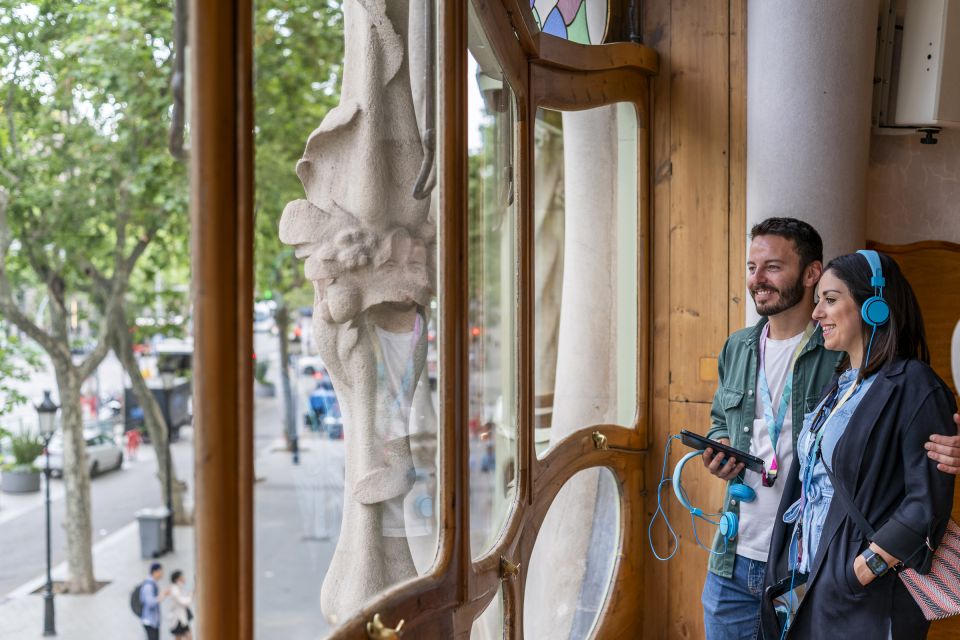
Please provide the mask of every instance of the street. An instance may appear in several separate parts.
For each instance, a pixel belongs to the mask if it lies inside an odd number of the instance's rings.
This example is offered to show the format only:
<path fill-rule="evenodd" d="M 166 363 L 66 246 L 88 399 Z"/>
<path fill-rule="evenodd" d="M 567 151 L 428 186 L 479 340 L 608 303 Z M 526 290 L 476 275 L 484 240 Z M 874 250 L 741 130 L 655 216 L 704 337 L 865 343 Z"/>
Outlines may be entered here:
<path fill-rule="evenodd" d="M 150 445 L 141 445 L 137 461 L 125 460 L 123 468 L 105 473 L 91 480 L 91 501 L 94 544 L 133 521 L 135 512 L 141 508 L 161 506 L 161 489 L 156 474 L 156 458 Z M 42 492 L 21 496 L 0 494 L 0 549 L 5 549 L 0 564 L 0 600 L 6 594 L 45 571 L 45 511 Z M 52 561 L 53 566 L 65 560 L 65 536 L 62 526 L 65 510 L 63 480 L 53 479 L 51 486 L 51 513 Z M 193 457 L 192 429 L 182 429 L 182 438 L 171 446 L 174 463 L 178 476 L 191 478 Z"/>
<path fill-rule="evenodd" d="M 295 414 L 300 441 L 300 464 L 295 466 L 283 440 L 283 402 L 279 377 L 277 336 L 267 333 L 256 333 L 257 361 L 270 360 L 267 377 L 276 384 L 277 396 L 255 398 L 254 450 L 255 454 L 255 638 L 305 640 L 324 636 L 330 629 L 320 610 L 319 593 L 339 536 L 343 505 L 344 441 L 303 427 L 308 395 L 317 382 L 311 377 L 294 372 L 293 382 L 298 404 Z M 128 528 L 140 508 L 161 506 L 161 491 L 156 475 L 156 460 L 150 445 L 141 445 L 137 461 L 126 461 L 122 470 L 109 472 L 92 479 L 93 543 L 107 540 L 123 557 L 117 561 L 139 573 L 141 562 Z M 44 509 L 43 491 L 25 496 L 0 494 L 0 550 L 16 549 L 16 553 L 5 552 L 0 561 L 0 605 L 7 601 L 7 613 L 16 602 L 12 593 L 41 577 L 45 570 Z M 65 560 L 62 523 L 65 509 L 62 480 L 52 480 L 52 559 L 54 567 Z M 181 440 L 171 446 L 178 476 L 193 485 L 193 429 L 182 429 Z M 103 604 L 91 605 L 90 616 L 99 616 L 104 610 L 123 611 L 125 585 L 114 585 L 105 589 Z M 95 570 L 106 579 L 117 578 L 116 562 L 96 558 Z M 178 562 L 188 575 L 188 589 L 195 587 L 193 564 L 184 557 Z M 73 612 L 70 622 L 74 630 L 93 620 Z M 30 389 L 43 389 L 49 381 L 33 380 Z M 107 389 L 106 377 L 101 371 L 101 384 Z M 118 389 L 123 375 L 116 369 Z M 191 536 L 192 529 L 183 527 L 183 533 Z M 113 542 L 127 540 L 120 546 Z"/>

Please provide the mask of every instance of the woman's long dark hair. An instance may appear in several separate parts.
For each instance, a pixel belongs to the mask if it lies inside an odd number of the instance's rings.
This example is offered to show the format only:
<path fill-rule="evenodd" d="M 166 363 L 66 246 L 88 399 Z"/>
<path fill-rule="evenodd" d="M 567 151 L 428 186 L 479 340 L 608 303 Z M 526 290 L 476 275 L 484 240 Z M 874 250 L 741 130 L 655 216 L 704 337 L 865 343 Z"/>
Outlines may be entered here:
<path fill-rule="evenodd" d="M 902 273 L 896 262 L 886 254 L 878 253 L 885 282 L 883 297 L 890 309 L 889 321 L 877 328 L 870 351 L 869 361 L 859 371 L 859 378 L 868 377 L 896 358 L 913 358 L 929 364 L 930 356 L 925 334 L 924 321 L 912 287 Z M 859 308 L 869 298 L 875 295 L 874 289 L 871 285 L 872 271 L 864 255 L 852 253 L 832 259 L 824 270 L 833 272 L 848 288 Z M 861 318 L 864 357 L 866 357 L 872 330 Z M 850 367 L 849 355 L 845 355 L 838 367 L 838 373 Z"/>

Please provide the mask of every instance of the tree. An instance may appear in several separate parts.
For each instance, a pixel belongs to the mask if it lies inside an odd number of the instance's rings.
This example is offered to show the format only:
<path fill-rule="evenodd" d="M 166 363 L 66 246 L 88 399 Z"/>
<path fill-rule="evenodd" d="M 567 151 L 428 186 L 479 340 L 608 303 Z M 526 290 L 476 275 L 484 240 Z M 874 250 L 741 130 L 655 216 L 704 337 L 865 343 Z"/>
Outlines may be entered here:
<path fill-rule="evenodd" d="M 39 361 L 38 354 L 15 333 L 0 334 L 0 416 L 4 416 L 16 407 L 28 401 L 17 388 L 14 383 L 28 380 L 31 371 L 39 367 Z M 4 431 L 0 428 L 0 435 L 4 435 Z"/>
<path fill-rule="evenodd" d="M 117 332 L 125 332 L 124 300 L 135 265 L 168 218 L 185 215 L 185 170 L 166 151 L 171 12 L 164 3 L 128 2 L 120 6 L 100 0 L 22 3 L 0 13 L 0 53 L 5 127 L 0 130 L 0 313 L 45 350 L 54 367 L 62 408 L 68 574 L 67 588 L 72 592 L 91 592 L 95 585 L 91 551 L 90 480 L 86 471 L 80 388 L 105 357 Z M 99 317 L 92 318 L 97 337 L 93 349 L 77 363 L 71 355 L 70 296 L 87 293 L 100 309 Z M 36 323 L 18 306 L 14 291 L 38 282 L 50 300 L 46 321 Z"/>
<path fill-rule="evenodd" d="M 312 304 L 312 292 L 292 248 L 280 243 L 278 233 L 280 215 L 286 203 L 302 197 L 303 189 L 294 170 L 308 133 L 318 125 L 328 110 L 336 106 L 343 55 L 342 8 L 337 2 L 307 4 L 288 0 L 265 0 L 256 4 L 255 41 L 255 82 L 256 124 L 255 208 L 256 222 L 255 251 L 256 283 L 260 296 L 267 295 L 276 302 L 275 319 L 278 331 L 281 381 L 286 410 L 284 436 L 295 433 L 295 418 L 288 364 L 288 335 L 292 309 Z"/>

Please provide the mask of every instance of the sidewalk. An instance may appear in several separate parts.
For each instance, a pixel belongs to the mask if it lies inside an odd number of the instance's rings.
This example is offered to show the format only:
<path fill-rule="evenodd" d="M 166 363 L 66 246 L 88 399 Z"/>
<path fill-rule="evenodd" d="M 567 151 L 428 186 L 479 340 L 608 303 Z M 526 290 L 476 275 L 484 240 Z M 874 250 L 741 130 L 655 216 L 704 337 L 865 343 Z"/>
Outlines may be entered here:
<path fill-rule="evenodd" d="M 129 598 L 133 587 L 145 578 L 152 560 L 141 560 L 139 552 L 139 529 L 135 521 L 94 546 L 94 562 L 97 580 L 110 582 L 94 595 L 59 595 L 55 597 L 55 616 L 57 636 L 60 640 L 123 639 L 135 639 L 144 637 L 143 629 L 130 609 Z M 0 640 L 35 640 L 42 636 L 44 608 L 42 594 L 32 592 L 43 587 L 46 577 L 40 576 L 8 594 L 7 599 L 0 603 Z M 159 558 L 165 569 L 164 583 L 168 582 L 170 571 L 180 568 L 188 578 L 188 587 L 192 588 L 194 581 L 194 543 L 192 527 L 175 527 L 175 552 Z M 66 563 L 53 568 L 52 574 L 55 581 L 66 577 Z M 160 637 L 169 636 L 166 620 Z"/>
<path fill-rule="evenodd" d="M 319 609 L 319 591 L 338 537 L 342 506 L 344 451 L 342 440 L 333 440 L 300 428 L 300 465 L 294 465 L 281 437 L 282 407 L 279 398 L 257 398 L 255 410 L 255 637 L 265 639 L 314 640 L 330 630 Z M 140 560 L 138 524 L 134 521 L 94 545 L 94 563 L 97 580 L 110 582 L 96 594 L 84 596 L 64 595 L 55 597 L 57 637 L 62 640 L 136 640 L 145 636 L 129 606 L 130 592 L 137 583 L 145 579 L 151 560 Z M 0 640 L 39 640 L 43 629 L 43 601 L 41 593 L 30 593 L 43 587 L 45 576 L 38 576 L 0 599 Z M 195 588 L 194 527 L 175 528 L 175 553 L 159 558 L 165 569 L 164 586 L 174 568 L 184 571 L 190 592 Z M 27 500 L 15 503 L 4 496 L 4 511 L 13 515 L 22 508 L 28 508 Z M 204 637 L 196 623 L 202 621 L 203 613 L 195 608 L 194 638 Z M 53 580 L 62 579 L 66 573 L 65 563 L 53 569 Z M 171 625 L 165 619 L 160 638 L 168 638 Z M 181 473 L 193 474 L 191 469 L 182 468 Z"/>

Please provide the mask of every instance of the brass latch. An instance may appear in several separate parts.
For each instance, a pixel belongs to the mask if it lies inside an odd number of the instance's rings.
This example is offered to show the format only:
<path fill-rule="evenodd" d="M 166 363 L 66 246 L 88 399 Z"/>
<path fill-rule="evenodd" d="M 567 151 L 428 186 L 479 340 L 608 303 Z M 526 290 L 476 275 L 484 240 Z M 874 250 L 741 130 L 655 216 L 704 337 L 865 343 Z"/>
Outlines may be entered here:
<path fill-rule="evenodd" d="M 599 450 L 608 450 L 608 444 L 607 437 L 599 431 L 595 431 L 592 433 L 592 437 L 593 443 L 595 448 Z"/>
<path fill-rule="evenodd" d="M 500 579 L 505 580 L 510 579 L 518 575 L 520 570 L 520 564 L 511 563 L 506 557 L 501 556 L 500 561 Z"/>
<path fill-rule="evenodd" d="M 401 630 L 404 624 L 404 620 L 402 618 L 395 629 L 385 626 L 380 617 L 380 614 L 375 614 L 372 622 L 367 622 L 366 627 L 367 635 L 370 640 L 398 640 L 401 635 Z"/>

